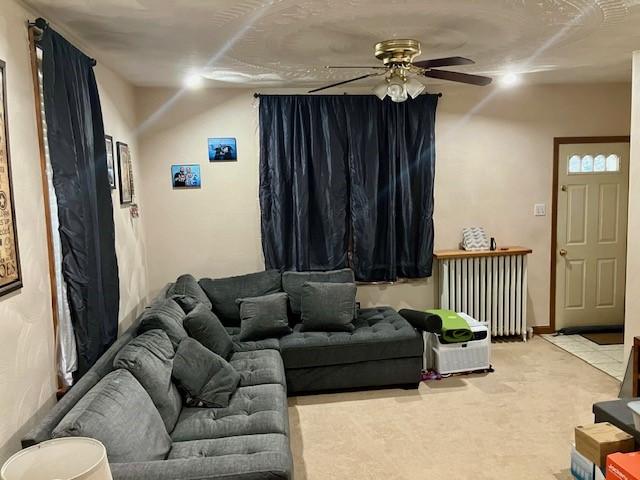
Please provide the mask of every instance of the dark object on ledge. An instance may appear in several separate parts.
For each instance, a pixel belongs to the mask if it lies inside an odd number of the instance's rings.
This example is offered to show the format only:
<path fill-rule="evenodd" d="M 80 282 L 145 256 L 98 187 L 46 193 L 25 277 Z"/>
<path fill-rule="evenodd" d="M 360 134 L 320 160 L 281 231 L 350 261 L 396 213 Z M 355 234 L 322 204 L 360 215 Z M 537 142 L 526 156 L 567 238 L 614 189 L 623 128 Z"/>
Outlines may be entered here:
<path fill-rule="evenodd" d="M 439 333 L 442 328 L 442 321 L 440 317 L 436 315 L 422 311 L 407 309 L 403 309 L 398 312 L 405 319 L 415 328 L 422 331 L 434 333 Z"/>

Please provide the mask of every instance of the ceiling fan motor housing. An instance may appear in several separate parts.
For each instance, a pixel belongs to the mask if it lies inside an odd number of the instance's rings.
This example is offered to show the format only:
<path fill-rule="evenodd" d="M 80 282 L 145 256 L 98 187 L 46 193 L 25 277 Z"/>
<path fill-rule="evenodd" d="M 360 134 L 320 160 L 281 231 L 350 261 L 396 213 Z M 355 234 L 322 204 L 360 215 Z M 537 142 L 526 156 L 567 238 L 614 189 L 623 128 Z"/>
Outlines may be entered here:
<path fill-rule="evenodd" d="M 380 42 L 375 45 L 375 57 L 382 60 L 385 65 L 394 64 L 404 64 L 411 63 L 421 52 L 420 42 L 412 39 L 393 39 Z"/>

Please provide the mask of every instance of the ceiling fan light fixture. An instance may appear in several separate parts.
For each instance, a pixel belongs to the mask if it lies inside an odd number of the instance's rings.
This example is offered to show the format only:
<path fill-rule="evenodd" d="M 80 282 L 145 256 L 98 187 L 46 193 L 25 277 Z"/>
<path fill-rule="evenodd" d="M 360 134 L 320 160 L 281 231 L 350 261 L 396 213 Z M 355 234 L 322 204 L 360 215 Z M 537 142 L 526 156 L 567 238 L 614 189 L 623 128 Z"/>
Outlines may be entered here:
<path fill-rule="evenodd" d="M 396 74 L 392 74 L 388 80 L 387 93 L 391 99 L 393 101 L 398 103 L 406 101 L 408 97 L 407 92 L 406 85 L 406 79 Z"/>
<path fill-rule="evenodd" d="M 388 86 L 387 81 L 386 80 L 375 87 L 374 86 L 373 93 L 381 100 L 385 100 L 383 99 L 387 96 L 387 92 Z"/>
<path fill-rule="evenodd" d="M 426 87 L 421 82 L 414 78 L 409 78 L 405 84 L 406 91 L 411 98 L 414 99 L 420 95 L 424 91 Z"/>

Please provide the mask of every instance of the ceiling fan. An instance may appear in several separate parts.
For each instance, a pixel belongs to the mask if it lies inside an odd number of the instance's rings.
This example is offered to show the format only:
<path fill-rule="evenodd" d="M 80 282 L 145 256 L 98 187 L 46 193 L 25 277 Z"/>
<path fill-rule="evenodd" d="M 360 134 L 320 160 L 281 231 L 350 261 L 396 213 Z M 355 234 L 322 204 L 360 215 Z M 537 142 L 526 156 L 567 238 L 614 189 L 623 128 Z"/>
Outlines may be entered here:
<path fill-rule="evenodd" d="M 469 59 L 457 56 L 413 62 L 415 58 L 421 54 L 421 46 L 419 41 L 411 39 L 393 39 L 380 42 L 375 45 L 375 56 L 383 62 L 383 66 L 330 66 L 326 68 L 337 69 L 374 69 L 380 71 L 363 75 L 347 80 L 311 90 L 307 93 L 312 93 L 371 77 L 384 76 L 384 82 L 374 88 L 374 92 L 380 99 L 384 99 L 387 95 L 395 102 L 404 102 L 408 97 L 415 98 L 423 92 L 426 86 L 416 78 L 421 76 L 481 86 L 489 85 L 493 80 L 488 77 L 438 69 L 435 67 L 468 65 L 476 63 Z"/>

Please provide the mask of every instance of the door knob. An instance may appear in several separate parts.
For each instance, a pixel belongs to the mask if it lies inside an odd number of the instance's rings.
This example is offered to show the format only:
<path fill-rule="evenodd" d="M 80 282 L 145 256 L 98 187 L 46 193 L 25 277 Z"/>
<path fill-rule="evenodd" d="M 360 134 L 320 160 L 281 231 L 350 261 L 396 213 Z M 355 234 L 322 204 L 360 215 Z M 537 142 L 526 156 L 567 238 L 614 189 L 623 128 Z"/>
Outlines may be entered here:
<path fill-rule="evenodd" d="M 566 249 L 560 249 L 559 254 L 562 256 L 566 256 L 568 252 L 567 251 Z"/>

